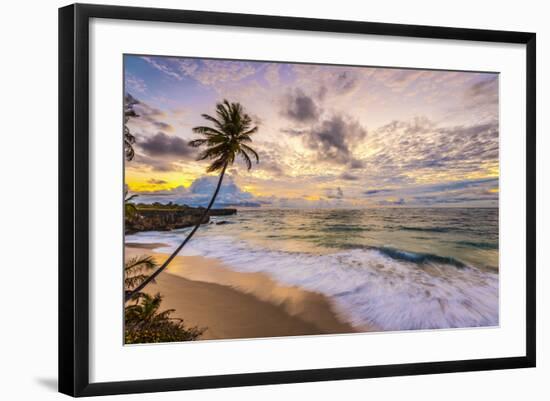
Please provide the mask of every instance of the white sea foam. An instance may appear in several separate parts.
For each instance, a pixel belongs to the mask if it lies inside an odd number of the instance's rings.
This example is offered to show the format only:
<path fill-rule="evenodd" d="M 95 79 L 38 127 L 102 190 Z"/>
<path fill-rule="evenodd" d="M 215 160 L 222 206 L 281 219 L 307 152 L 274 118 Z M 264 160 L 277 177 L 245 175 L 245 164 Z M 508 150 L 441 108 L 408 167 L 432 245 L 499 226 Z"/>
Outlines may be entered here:
<path fill-rule="evenodd" d="M 394 259 L 375 249 L 356 249 L 321 255 L 306 253 L 269 250 L 245 241 L 225 236 L 196 236 L 182 251 L 181 255 L 200 255 L 219 259 L 236 271 L 265 273 L 284 285 L 296 286 L 321 293 L 332 299 L 339 313 L 355 326 L 371 325 L 384 330 L 395 330 L 493 326 L 498 325 L 498 274 L 480 270 L 471 266 L 462 268 L 442 263 L 417 263 Z M 161 242 L 170 244 L 169 248 L 161 248 L 156 251 L 169 253 L 182 240 L 181 232 L 141 233 L 127 237 L 127 242 Z"/>

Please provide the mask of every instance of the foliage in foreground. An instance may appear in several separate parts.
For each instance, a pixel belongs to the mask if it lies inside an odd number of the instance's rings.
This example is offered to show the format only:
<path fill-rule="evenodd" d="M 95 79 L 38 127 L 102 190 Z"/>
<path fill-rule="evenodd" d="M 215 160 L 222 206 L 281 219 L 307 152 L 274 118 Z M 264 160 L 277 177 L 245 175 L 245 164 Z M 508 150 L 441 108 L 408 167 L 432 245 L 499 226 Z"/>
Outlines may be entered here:
<path fill-rule="evenodd" d="M 125 306 L 125 344 L 185 341 L 196 340 L 204 333 L 205 329 L 196 327 L 186 327 L 182 319 L 169 317 L 175 311 L 171 309 L 159 311 L 163 297 L 158 293 L 153 296 L 138 291 Z M 158 267 L 153 258 L 149 256 L 141 256 L 130 259 L 125 265 L 125 292 L 130 291 L 144 281 L 148 276 L 147 272 Z"/>
<path fill-rule="evenodd" d="M 126 94 L 124 100 L 124 152 L 126 161 L 130 161 L 134 158 L 135 154 L 133 145 L 135 144 L 135 137 L 130 131 L 127 125 L 130 117 L 139 117 L 134 110 L 134 106 L 139 103 L 139 102 L 129 94 Z"/>
<path fill-rule="evenodd" d="M 136 194 L 129 196 L 128 193 L 129 192 L 127 188 L 125 188 L 124 195 L 124 202 L 125 218 L 125 222 L 131 222 L 135 218 L 137 214 L 137 210 L 136 205 L 131 201 L 134 199 L 139 195 Z"/>

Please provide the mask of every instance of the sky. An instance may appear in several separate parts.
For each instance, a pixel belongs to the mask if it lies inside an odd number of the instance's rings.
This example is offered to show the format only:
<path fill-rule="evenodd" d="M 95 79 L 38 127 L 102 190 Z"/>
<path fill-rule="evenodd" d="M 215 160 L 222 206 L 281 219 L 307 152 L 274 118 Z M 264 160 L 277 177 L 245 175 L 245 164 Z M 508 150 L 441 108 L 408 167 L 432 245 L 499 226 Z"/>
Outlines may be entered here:
<path fill-rule="evenodd" d="M 138 101 L 134 108 L 138 117 L 131 117 L 127 125 L 136 138 L 135 158 L 125 164 L 125 182 L 130 192 L 139 194 L 137 201 L 203 205 L 208 202 L 217 182 L 217 174 L 206 174 L 207 161 L 196 161 L 198 150 L 190 147 L 187 142 L 198 137 L 192 131 L 192 127 L 209 124 L 200 114 L 214 114 L 216 103 L 224 99 L 241 103 L 258 128 L 251 145 L 259 154 L 260 160 L 249 172 L 241 160 L 237 160 L 228 170 L 216 205 L 286 208 L 441 207 L 498 207 L 499 141 L 498 73 L 488 73 L 422 70 L 374 67 L 340 66 L 126 55 L 124 71 L 125 91 Z"/>

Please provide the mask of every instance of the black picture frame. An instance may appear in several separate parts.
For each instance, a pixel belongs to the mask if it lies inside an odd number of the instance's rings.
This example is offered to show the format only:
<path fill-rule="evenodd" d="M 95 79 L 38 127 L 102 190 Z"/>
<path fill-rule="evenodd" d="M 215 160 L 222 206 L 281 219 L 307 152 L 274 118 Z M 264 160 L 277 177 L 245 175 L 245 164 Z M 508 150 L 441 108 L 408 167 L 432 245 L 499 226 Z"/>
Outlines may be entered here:
<path fill-rule="evenodd" d="M 536 142 L 536 33 L 348 21 L 164 9 L 78 4 L 59 8 L 59 391 L 72 396 L 88 396 L 227 387 L 395 376 L 534 367 L 536 362 L 536 311 L 535 298 L 536 262 L 535 258 L 536 214 L 535 150 Z M 526 48 L 526 130 L 527 170 L 526 251 L 526 352 L 524 356 L 514 357 L 387 365 L 221 375 L 94 383 L 89 382 L 89 221 L 89 129 L 89 70 L 89 22 L 91 18 L 150 21 L 227 26 L 344 33 L 524 44 Z"/>

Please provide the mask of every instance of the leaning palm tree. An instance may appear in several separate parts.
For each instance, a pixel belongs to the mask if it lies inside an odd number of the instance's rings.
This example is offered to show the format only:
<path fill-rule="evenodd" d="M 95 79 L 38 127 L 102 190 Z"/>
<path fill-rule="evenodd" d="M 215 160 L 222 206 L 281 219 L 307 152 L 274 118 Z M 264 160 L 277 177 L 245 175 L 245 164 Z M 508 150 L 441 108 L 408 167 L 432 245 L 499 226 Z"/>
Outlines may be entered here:
<path fill-rule="evenodd" d="M 207 114 L 202 114 L 202 117 L 213 124 L 213 126 L 198 126 L 193 128 L 194 133 L 201 135 L 201 138 L 190 141 L 188 145 L 198 148 L 203 146 L 207 147 L 199 155 L 197 160 L 210 160 L 211 164 L 207 168 L 207 172 L 220 172 L 218 182 L 210 202 L 191 231 L 182 242 L 159 268 L 131 292 L 126 294 L 125 300 L 127 301 L 136 293 L 140 291 L 166 268 L 169 264 L 196 232 L 210 211 L 220 190 L 227 167 L 233 164 L 237 156 L 241 157 L 250 171 L 253 157 L 258 164 L 259 157 L 256 151 L 246 144 L 252 142 L 251 135 L 258 131 L 258 127 L 253 125 L 251 117 L 245 111 L 241 104 L 224 101 L 216 105 L 216 118 Z"/>

